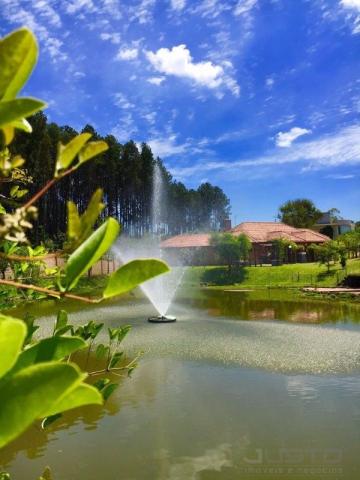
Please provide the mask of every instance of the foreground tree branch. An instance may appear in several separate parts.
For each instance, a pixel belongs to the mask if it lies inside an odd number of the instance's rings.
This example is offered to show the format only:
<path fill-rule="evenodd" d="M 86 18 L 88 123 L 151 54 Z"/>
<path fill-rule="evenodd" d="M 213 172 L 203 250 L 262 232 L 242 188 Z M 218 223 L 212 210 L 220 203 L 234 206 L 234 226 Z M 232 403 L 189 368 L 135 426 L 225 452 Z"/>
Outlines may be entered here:
<path fill-rule="evenodd" d="M 33 290 L 38 292 L 43 293 L 49 296 L 57 298 L 63 298 L 63 297 L 84 302 L 86 303 L 95 304 L 100 303 L 101 299 L 86 297 L 81 296 L 72 294 L 67 292 L 62 292 L 45 288 L 30 284 L 23 284 L 19 282 L 8 280 L 0 279 L 0 284 L 9 286 L 14 287 L 20 289 L 24 289 Z"/>
<path fill-rule="evenodd" d="M 39 191 L 24 204 L 24 208 L 26 209 L 33 205 L 35 203 L 51 188 L 59 181 L 77 169 L 73 167 L 66 170 L 57 177 L 55 177 L 47 182 Z"/>
<path fill-rule="evenodd" d="M 0 258 L 2 258 L 10 261 L 27 262 L 31 262 L 42 261 L 51 258 L 61 257 L 63 254 L 63 252 L 54 253 L 50 254 L 35 256 L 33 257 L 29 256 L 15 255 L 11 254 L 9 255 L 5 253 L 1 252 L 0 253 Z"/>

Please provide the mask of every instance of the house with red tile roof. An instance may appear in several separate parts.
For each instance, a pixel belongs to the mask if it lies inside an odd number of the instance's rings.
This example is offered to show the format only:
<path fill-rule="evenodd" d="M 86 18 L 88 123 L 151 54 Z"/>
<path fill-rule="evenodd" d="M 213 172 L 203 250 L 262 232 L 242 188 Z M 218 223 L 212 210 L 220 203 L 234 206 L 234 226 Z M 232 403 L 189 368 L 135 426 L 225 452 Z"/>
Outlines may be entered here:
<path fill-rule="evenodd" d="M 246 234 L 251 241 L 253 247 L 250 256 L 250 263 L 255 264 L 262 264 L 271 263 L 274 259 L 274 240 L 281 239 L 285 239 L 298 245 L 298 249 L 297 253 L 289 249 L 288 256 L 288 260 L 292 262 L 301 261 L 312 260 L 312 256 L 307 251 L 307 247 L 311 244 L 320 244 L 328 241 L 329 237 L 320 233 L 309 229 L 295 228 L 280 222 L 244 222 L 229 230 L 233 235 Z M 179 235 L 166 239 L 161 243 L 161 247 L 165 254 L 174 258 L 180 256 L 182 262 L 194 265 L 208 265 L 219 264 L 214 250 L 210 243 L 211 233 L 200 233 L 198 234 L 185 234 Z"/>

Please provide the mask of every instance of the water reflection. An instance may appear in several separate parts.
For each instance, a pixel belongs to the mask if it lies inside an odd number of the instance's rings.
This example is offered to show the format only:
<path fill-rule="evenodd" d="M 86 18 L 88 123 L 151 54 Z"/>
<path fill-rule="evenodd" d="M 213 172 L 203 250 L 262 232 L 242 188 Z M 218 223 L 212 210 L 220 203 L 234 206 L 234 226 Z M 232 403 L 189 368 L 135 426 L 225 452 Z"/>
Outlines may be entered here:
<path fill-rule="evenodd" d="M 37 425 L 0 453 L 0 463 L 14 474 L 14 479 L 35 479 L 46 465 L 51 465 L 56 480 L 139 480 L 189 480 L 248 480 L 304 480 L 312 478 L 319 480 L 354 480 L 360 477 L 359 441 L 360 423 L 359 394 L 360 332 L 356 307 L 319 302 L 289 301 L 279 291 L 274 298 L 258 298 L 259 292 L 235 293 L 231 292 L 204 291 L 181 297 L 173 309 L 179 320 L 176 324 L 154 326 L 145 321 L 151 310 L 144 300 L 129 297 L 123 302 L 109 302 L 98 308 L 79 309 L 70 303 L 70 321 L 76 324 L 95 318 L 110 326 L 131 323 L 134 327 L 125 344 L 128 353 L 144 350 L 145 354 L 131 380 L 126 380 L 103 408 L 89 407 L 68 413 L 44 432 Z M 41 332 L 51 331 L 54 309 L 48 306 L 40 314 Z M 270 319 L 305 323 L 324 322 L 324 325 L 305 325 L 263 320 Z M 345 329 L 337 327 L 339 322 L 354 322 Z M 233 319 L 253 320 L 244 322 Z"/>
<path fill-rule="evenodd" d="M 300 293 L 285 289 L 281 290 L 277 289 L 259 290 L 250 291 L 228 290 L 223 291 L 219 290 L 205 289 L 190 297 L 185 295 L 179 300 L 206 311 L 212 316 L 227 316 L 239 318 L 243 320 L 279 320 L 298 323 L 325 323 L 360 322 L 360 305 L 352 303 L 318 300 L 306 297 L 301 297 Z"/>
<path fill-rule="evenodd" d="M 33 430 L 7 450 L 6 460 L 16 478 L 34 478 L 46 463 L 52 466 L 56 480 L 98 480 L 131 479 L 152 480 L 208 480 L 243 479 L 264 480 L 275 479 L 296 480 L 309 478 L 354 480 L 359 478 L 360 466 L 358 452 L 360 424 L 360 416 L 357 408 L 359 388 L 353 390 L 357 377 L 298 376 L 269 373 L 248 369 L 222 367 L 199 363 L 170 360 L 148 360 L 138 370 L 131 381 L 125 382 L 113 399 L 114 405 L 102 412 L 91 409 L 80 416 L 73 413 L 62 420 L 60 426 L 46 433 Z M 309 386 L 316 395 L 309 394 Z"/>
<path fill-rule="evenodd" d="M 62 431 L 77 431 L 81 429 L 88 431 L 96 430 L 99 421 L 105 416 L 114 416 L 119 412 L 120 406 L 119 402 L 114 395 L 106 403 L 104 407 L 94 406 L 85 407 L 67 412 L 58 420 L 53 424 L 44 430 L 41 427 L 40 422 L 36 423 L 20 437 L 10 445 L 0 450 L 0 466 L 6 469 L 13 461 L 20 452 L 27 458 L 32 460 L 42 458 L 46 452 L 48 444 L 52 442 L 56 442 Z"/>

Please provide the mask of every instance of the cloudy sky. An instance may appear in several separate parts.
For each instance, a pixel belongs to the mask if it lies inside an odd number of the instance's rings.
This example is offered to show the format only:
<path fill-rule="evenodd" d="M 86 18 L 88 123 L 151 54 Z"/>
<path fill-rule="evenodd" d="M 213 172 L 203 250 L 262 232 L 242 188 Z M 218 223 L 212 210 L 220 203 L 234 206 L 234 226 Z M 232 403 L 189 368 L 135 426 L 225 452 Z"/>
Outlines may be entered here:
<path fill-rule="evenodd" d="M 132 139 L 138 142 L 146 141 L 164 161 L 174 177 L 193 187 L 206 180 L 221 186 L 232 201 L 233 221 L 252 220 L 273 220 L 279 204 L 290 198 L 309 197 L 322 209 L 339 208 L 345 217 L 360 220 L 360 0 L 0 0 L 0 33 L 4 34 L 19 25 L 27 25 L 37 33 L 41 49 L 40 61 L 25 92 L 49 101 L 47 113 L 53 121 L 79 128 L 90 122 L 101 134 L 112 133 L 122 142 Z"/>

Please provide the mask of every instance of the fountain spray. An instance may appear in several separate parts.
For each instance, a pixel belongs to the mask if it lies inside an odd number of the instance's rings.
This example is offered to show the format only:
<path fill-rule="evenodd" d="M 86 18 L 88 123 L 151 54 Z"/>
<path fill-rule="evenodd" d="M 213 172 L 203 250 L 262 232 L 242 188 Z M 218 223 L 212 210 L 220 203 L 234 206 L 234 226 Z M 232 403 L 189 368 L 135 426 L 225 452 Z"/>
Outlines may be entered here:
<path fill-rule="evenodd" d="M 159 164 L 155 163 L 154 167 L 152 191 L 152 210 L 151 214 L 152 234 L 139 239 L 134 239 L 122 237 L 112 250 L 115 256 L 125 263 L 137 258 L 161 258 L 163 255 L 160 247 L 161 237 L 165 230 L 164 213 L 164 205 L 166 205 L 163 176 Z M 182 265 L 180 257 L 173 267 L 170 263 L 171 268 L 170 272 L 152 279 L 142 284 L 141 288 L 152 304 L 159 315 L 150 317 L 147 320 L 152 323 L 168 323 L 177 321 L 174 316 L 168 315 L 168 311 L 183 277 L 186 267 Z"/>

